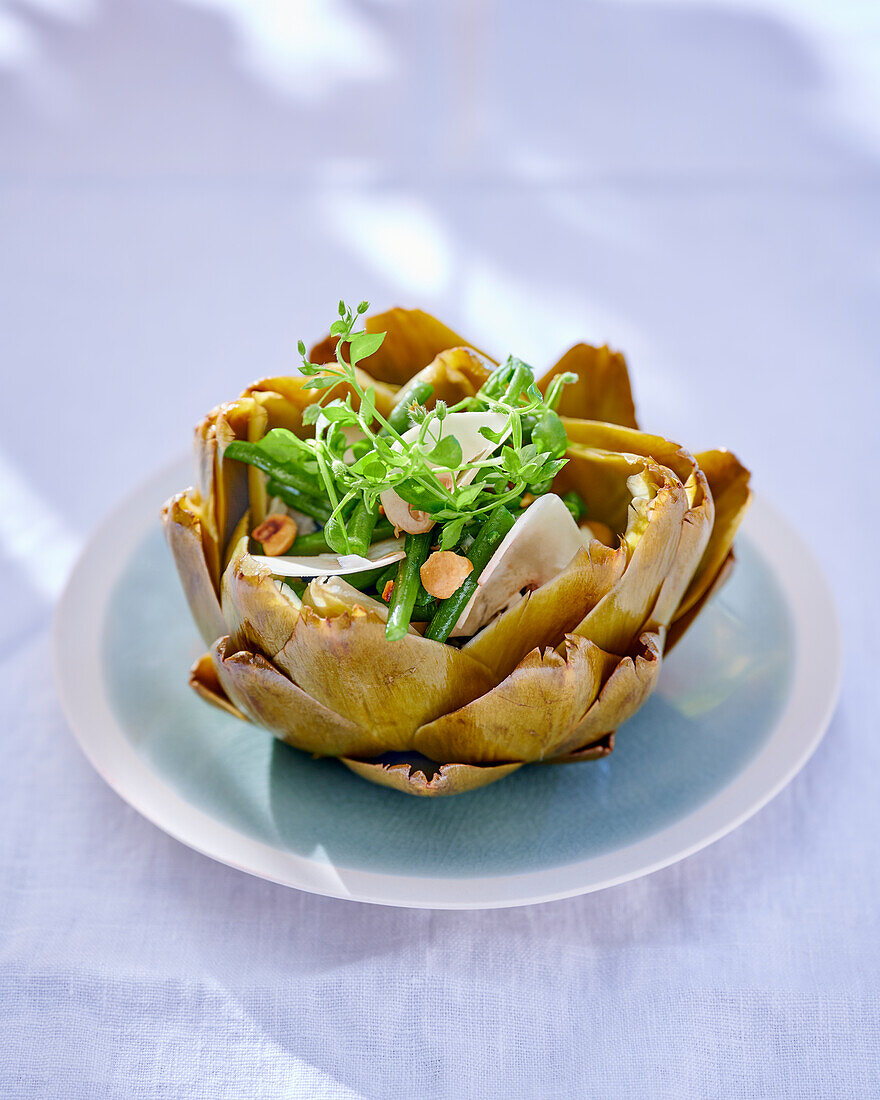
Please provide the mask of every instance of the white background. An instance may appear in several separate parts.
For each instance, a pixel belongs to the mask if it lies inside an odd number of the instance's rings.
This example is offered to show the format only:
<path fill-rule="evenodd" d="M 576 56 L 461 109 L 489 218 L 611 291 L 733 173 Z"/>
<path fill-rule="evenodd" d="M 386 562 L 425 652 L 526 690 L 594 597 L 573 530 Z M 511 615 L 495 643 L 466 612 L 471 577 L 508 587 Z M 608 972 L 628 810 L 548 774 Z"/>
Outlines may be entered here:
<path fill-rule="evenodd" d="M 880 217 L 880 15 L 872 3 L 714 2 L 419 3 L 367 0 L 7 0 L 0 4 L 0 362 L 4 397 L 0 453 L 0 733 L 4 766 L 0 815 L 0 1093 L 13 1097 L 864 1097 L 880 1094 L 878 873 L 877 488 Z M 139 818 L 106 789 L 75 748 L 54 696 L 48 657 L 52 603 L 87 532 L 116 498 L 188 445 L 193 422 L 214 403 L 293 363 L 296 339 L 322 335 L 340 298 L 427 307 L 479 344 L 544 364 L 578 338 L 611 343 L 629 354 L 642 422 L 695 447 L 728 444 L 755 470 L 755 484 L 797 525 L 828 571 L 842 613 L 847 651 L 843 699 L 823 746 L 791 787 L 736 833 L 677 867 L 603 894 L 526 909 L 478 914 L 399 911 L 320 899 L 258 882 L 187 851 Z"/>

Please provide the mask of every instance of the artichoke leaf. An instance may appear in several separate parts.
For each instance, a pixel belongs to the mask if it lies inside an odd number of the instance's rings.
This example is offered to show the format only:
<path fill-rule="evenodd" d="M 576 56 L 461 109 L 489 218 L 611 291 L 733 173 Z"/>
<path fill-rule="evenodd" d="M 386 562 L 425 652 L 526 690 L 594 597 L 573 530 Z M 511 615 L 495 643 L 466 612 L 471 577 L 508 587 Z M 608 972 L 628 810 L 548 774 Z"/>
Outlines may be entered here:
<path fill-rule="evenodd" d="M 540 762 L 544 764 L 555 764 L 594 761 L 609 756 L 613 750 L 615 738 L 615 730 L 602 736 L 599 740 L 586 745 L 580 749 L 561 755 L 557 755 L 550 759 Z"/>
<path fill-rule="evenodd" d="M 644 471 L 629 478 L 633 495 L 625 539 L 631 555 L 626 568 L 617 584 L 599 602 L 576 628 L 576 632 L 592 641 L 607 653 L 626 654 L 648 620 L 677 554 L 687 502 L 683 485 L 667 470 L 644 459 Z"/>
<path fill-rule="evenodd" d="M 620 534 L 626 529 L 632 496 L 627 484 L 629 478 L 645 468 L 645 458 L 635 453 L 624 453 L 581 445 L 571 442 L 565 454 L 566 465 L 553 480 L 552 491 L 561 496 L 573 489 L 587 504 L 586 521 L 596 520 L 605 524 L 615 533 Z"/>
<path fill-rule="evenodd" d="M 555 376 L 567 372 L 574 372 L 579 380 L 564 387 L 557 411 L 560 415 L 621 425 L 633 428 L 638 427 L 628 371 L 624 356 L 606 346 L 595 347 L 580 342 L 567 351 L 537 382 L 543 393 Z"/>
<path fill-rule="evenodd" d="M 213 645 L 211 654 L 220 684 L 233 703 L 252 721 L 270 731 L 275 737 L 304 751 L 320 755 L 374 756 L 386 750 L 385 742 L 372 730 L 362 728 L 318 702 L 294 684 L 261 654 L 237 649 L 230 638 L 221 638 Z"/>
<path fill-rule="evenodd" d="M 200 697 L 214 706 L 244 721 L 248 721 L 247 716 L 231 701 L 220 683 L 213 661 L 211 653 L 205 653 L 191 667 L 189 679 L 189 685 Z"/>
<path fill-rule="evenodd" d="M 501 779 L 523 766 L 519 762 L 492 766 L 452 763 L 437 765 L 433 768 L 416 763 L 360 760 L 342 757 L 341 762 L 354 773 L 374 783 L 419 796 L 442 796 L 456 794 L 482 787 Z"/>
<path fill-rule="evenodd" d="M 564 424 L 574 449 L 593 448 L 608 452 L 633 454 L 648 458 L 669 469 L 684 484 L 688 505 L 675 562 L 668 575 L 655 605 L 652 620 L 655 625 L 668 625 L 695 572 L 708 543 L 714 521 L 714 502 L 706 477 L 692 454 L 679 444 L 663 437 L 612 424 L 602 424 L 583 420 L 565 419 Z"/>
<path fill-rule="evenodd" d="M 491 622 L 464 645 L 462 651 L 480 661 L 491 669 L 499 681 L 507 676 L 525 655 L 535 648 L 555 647 L 574 629 L 619 579 L 626 565 L 626 552 L 624 548 L 612 549 L 592 540 L 589 546 L 581 548 L 570 563 L 558 576 L 523 597 Z"/>
<path fill-rule="evenodd" d="M 234 549 L 230 562 L 223 576 L 221 588 L 221 602 L 228 631 L 235 643 L 270 655 L 282 647 L 292 633 L 300 612 L 301 602 L 291 588 L 276 583 L 270 570 L 260 565 L 247 551 L 248 539 L 244 536 Z"/>
<path fill-rule="evenodd" d="M 626 524 L 630 495 L 626 483 L 628 477 L 637 469 L 638 459 L 648 459 L 670 470 L 682 483 L 686 483 L 698 467 L 694 456 L 678 443 L 656 435 L 613 424 L 563 417 L 563 424 L 569 439 L 568 464 L 555 479 L 554 490 L 561 493 L 570 489 L 576 490 L 588 504 L 588 518 L 602 521 L 616 531 L 622 530 Z"/>
<path fill-rule="evenodd" d="M 674 562 L 664 581 L 656 602 L 648 625 L 649 629 L 664 628 L 668 627 L 676 612 L 681 600 L 693 577 L 710 538 L 714 517 L 714 502 L 705 477 L 701 470 L 696 469 L 684 485 L 688 508 L 684 516 L 679 543 Z"/>
<path fill-rule="evenodd" d="M 571 733 L 556 749 L 555 757 L 564 757 L 578 753 L 583 746 L 591 744 L 604 735 L 611 732 L 636 713 L 654 689 L 661 665 L 664 638 L 662 632 L 645 632 L 640 636 L 635 653 L 617 662 L 598 695 Z"/>
<path fill-rule="evenodd" d="M 416 734 L 414 745 L 417 751 L 435 760 L 452 760 L 467 763 L 494 763 L 540 760 L 554 754 L 558 745 L 565 741 L 598 694 L 602 683 L 616 660 L 588 641 L 575 635 L 569 635 L 562 644 L 563 654 L 551 649 L 530 652 L 497 687 L 473 701 L 422 726 Z"/>
<path fill-rule="evenodd" d="M 382 313 L 369 316 L 365 319 L 365 330 L 369 333 L 385 332 L 386 336 L 381 346 L 365 362 L 370 375 L 379 382 L 400 387 L 434 360 L 442 351 L 469 343 L 433 316 L 421 310 L 402 309 L 398 307 Z M 311 348 L 310 361 L 317 363 L 332 363 L 335 358 L 336 337 L 327 336 Z"/>
<path fill-rule="evenodd" d="M 698 453 L 695 457 L 708 482 L 715 505 L 715 519 L 710 536 L 693 578 L 677 610 L 677 616 L 683 616 L 701 600 L 702 596 L 714 587 L 715 580 L 725 564 L 736 533 L 751 501 L 751 491 L 749 487 L 750 473 L 729 450 L 719 449 Z"/>
<path fill-rule="evenodd" d="M 191 613 L 206 644 L 210 644 L 218 637 L 229 632 L 222 612 L 214 581 L 208 565 L 205 546 L 206 533 L 203 523 L 201 502 L 196 489 L 189 489 L 171 498 L 163 507 L 161 515 L 163 526 Z"/>
<path fill-rule="evenodd" d="M 430 364 L 415 374 L 408 385 L 425 382 L 433 387 L 433 394 L 425 403 L 427 408 L 433 408 L 436 401 L 441 400 L 451 406 L 468 397 L 473 397 L 485 382 L 494 366 L 493 362 L 483 355 L 468 347 L 450 347 L 437 355 Z"/>
<path fill-rule="evenodd" d="M 226 547 L 231 539 L 237 522 L 244 511 L 249 510 L 250 496 L 251 466 L 225 459 L 225 450 L 231 442 L 241 439 L 248 439 L 253 435 L 261 438 L 267 428 L 267 417 L 260 403 L 252 398 L 239 399 L 220 407 L 214 426 L 216 439 L 214 484 L 214 515 L 221 547 Z M 255 431 L 250 427 L 255 420 L 257 424 Z"/>
<path fill-rule="evenodd" d="M 251 522 L 251 513 L 249 508 L 243 515 L 233 531 L 225 552 L 223 564 L 224 573 L 228 567 L 232 558 L 242 539 L 249 537 L 249 532 L 257 526 Z M 245 546 L 249 545 L 246 541 Z"/>
<path fill-rule="evenodd" d="M 412 748 L 415 731 L 419 726 L 482 695 L 495 684 L 491 673 L 485 666 L 456 648 L 409 633 L 399 640 L 389 642 L 385 636 L 385 623 L 380 615 L 355 606 L 350 613 L 324 619 L 307 607 L 303 607 L 289 639 L 273 657 L 273 662 L 314 699 L 358 725 L 373 731 L 385 750 L 402 751 Z"/>

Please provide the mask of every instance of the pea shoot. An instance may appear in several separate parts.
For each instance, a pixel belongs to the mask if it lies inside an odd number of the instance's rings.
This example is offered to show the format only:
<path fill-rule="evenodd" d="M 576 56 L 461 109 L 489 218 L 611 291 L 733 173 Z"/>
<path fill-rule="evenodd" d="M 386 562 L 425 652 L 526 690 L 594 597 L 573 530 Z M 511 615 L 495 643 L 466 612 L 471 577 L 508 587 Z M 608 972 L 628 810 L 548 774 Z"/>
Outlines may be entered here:
<path fill-rule="evenodd" d="M 412 511 L 425 515 L 429 532 L 406 537 L 406 556 L 396 573 L 388 620 L 388 637 L 403 637 L 413 616 L 431 620 L 426 635 L 443 641 L 456 624 L 452 614 L 479 579 L 475 561 L 508 530 L 519 508 L 548 489 L 566 461 L 567 435 L 556 409 L 564 386 L 576 380 L 575 374 L 557 375 L 543 395 L 529 366 L 515 356 L 493 369 L 477 392 L 452 405 L 434 399 L 433 386 L 416 374 L 385 417 L 377 406 L 376 391 L 358 365 L 380 352 L 386 333 L 369 331 L 362 320 L 369 307 L 365 300 L 353 309 L 342 301 L 330 331 L 335 344 L 332 362 L 311 363 L 300 340 L 301 372 L 317 399 L 303 411 L 303 423 L 314 430 L 311 439 L 277 427 L 258 442 L 232 442 L 225 456 L 257 467 L 268 476 L 270 492 L 294 509 L 316 519 L 323 529 L 297 539 L 290 553 L 300 553 L 313 546 L 342 555 L 366 555 L 372 543 L 392 532 L 381 512 L 380 497 L 390 489 Z M 433 603 L 420 588 L 419 567 L 435 545 L 444 550 L 462 548 L 475 562 L 474 574 L 453 598 Z M 467 456 L 453 429 L 445 430 L 444 421 L 458 413 L 492 414 L 478 432 L 486 446 L 472 446 Z"/>

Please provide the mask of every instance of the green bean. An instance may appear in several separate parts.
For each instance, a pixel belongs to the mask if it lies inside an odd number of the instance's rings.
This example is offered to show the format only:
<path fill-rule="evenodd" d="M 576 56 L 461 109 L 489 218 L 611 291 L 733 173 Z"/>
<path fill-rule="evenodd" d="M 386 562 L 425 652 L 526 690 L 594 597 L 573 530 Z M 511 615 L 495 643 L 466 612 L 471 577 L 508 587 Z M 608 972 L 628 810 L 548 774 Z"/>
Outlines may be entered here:
<path fill-rule="evenodd" d="M 476 589 L 479 578 L 496 549 L 514 524 L 515 518 L 505 506 L 499 505 L 491 513 L 479 532 L 467 555 L 473 566 L 473 570 L 454 594 L 440 602 L 437 611 L 431 620 L 424 636 L 436 641 L 445 642 L 454 628 L 462 612 Z"/>
<path fill-rule="evenodd" d="M 378 520 L 373 529 L 371 540 L 371 544 L 381 540 L 391 538 L 394 534 L 394 526 L 388 520 L 383 517 Z"/>
<path fill-rule="evenodd" d="M 379 517 L 377 500 L 373 502 L 372 507 L 367 506 L 365 499 L 361 497 L 355 506 L 347 525 L 347 531 L 352 553 L 362 555 L 366 554 L 371 542 L 373 532 Z"/>
<path fill-rule="evenodd" d="M 415 535 L 407 534 L 404 548 L 406 556 L 400 563 L 389 606 L 389 612 L 386 627 L 386 637 L 390 640 L 401 640 L 406 634 L 410 623 L 414 605 L 421 589 L 420 568 L 428 556 L 432 539 L 431 532 Z"/>
<path fill-rule="evenodd" d="M 291 465 L 283 465 L 271 457 L 257 444 L 241 441 L 234 441 L 225 448 L 224 456 L 256 467 L 266 473 L 274 480 L 300 492 L 312 495 L 322 495 L 322 485 L 318 476 L 309 474 Z"/>
<path fill-rule="evenodd" d="M 351 586 L 364 593 L 375 586 L 385 570 L 384 568 L 378 568 L 373 570 L 366 570 L 359 572 L 345 575 L 342 579 L 346 580 Z"/>
<path fill-rule="evenodd" d="M 436 612 L 438 605 L 438 600 L 423 590 L 420 590 L 413 608 L 411 619 L 412 622 L 430 622 Z"/>
<path fill-rule="evenodd" d="M 395 562 L 382 570 L 376 580 L 376 589 L 380 599 L 388 582 L 395 580 L 399 567 L 399 563 Z"/>
<path fill-rule="evenodd" d="M 434 389 L 430 383 L 423 381 L 416 381 L 407 386 L 392 409 L 387 421 L 392 428 L 401 435 L 410 428 L 410 409 L 413 403 L 423 404 L 432 396 Z M 380 434 L 388 434 L 387 429 L 383 429 Z"/>
<path fill-rule="evenodd" d="M 287 552 L 287 556 L 310 556 L 331 551 L 322 530 L 318 530 L 309 534 L 297 537 Z"/>
<path fill-rule="evenodd" d="M 576 491 L 572 490 L 561 495 L 561 499 L 571 513 L 576 522 L 580 520 L 587 512 L 587 506 L 579 494 Z"/>
<path fill-rule="evenodd" d="M 332 552 L 321 529 L 308 534 L 300 536 L 296 539 L 287 552 L 287 556 L 311 556 L 316 554 Z M 388 520 L 379 519 L 372 531 L 371 543 L 393 536 L 393 527 Z M 392 568 L 396 569 L 396 565 Z"/>
<path fill-rule="evenodd" d="M 302 492 L 291 486 L 280 482 L 274 479 L 270 479 L 267 484 L 267 490 L 270 496 L 277 496 L 293 509 L 311 517 L 324 525 L 329 520 L 332 510 L 329 501 Z"/>
<path fill-rule="evenodd" d="M 438 602 L 435 597 L 430 596 L 424 589 L 420 588 L 414 605 L 411 617 L 411 622 L 429 622 L 436 610 Z M 381 571 L 376 579 L 376 590 L 380 599 L 388 582 L 395 580 L 399 567 L 398 562 Z"/>

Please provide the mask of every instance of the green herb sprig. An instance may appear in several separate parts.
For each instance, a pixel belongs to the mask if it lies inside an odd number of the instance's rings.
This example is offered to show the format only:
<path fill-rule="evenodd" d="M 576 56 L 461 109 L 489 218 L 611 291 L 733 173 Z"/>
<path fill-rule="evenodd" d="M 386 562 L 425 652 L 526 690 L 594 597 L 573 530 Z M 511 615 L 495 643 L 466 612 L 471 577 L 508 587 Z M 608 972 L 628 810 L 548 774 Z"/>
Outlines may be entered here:
<path fill-rule="evenodd" d="M 556 377 L 544 396 L 536 387 L 533 370 L 513 356 L 491 373 L 478 393 L 448 408 L 442 400 L 427 408 L 432 392 L 426 382 L 412 385 L 387 420 L 377 409 L 375 389 L 365 382 L 357 366 L 380 349 L 386 333 L 370 333 L 358 327 L 370 304 L 362 301 L 354 311 L 340 300 L 338 315 L 330 330 L 336 341 L 334 363 L 310 363 L 302 340 L 298 346 L 309 387 L 324 394 L 304 411 L 303 422 L 314 427 L 314 438 L 304 440 L 283 429 L 273 429 L 259 444 L 231 443 L 226 455 L 265 469 L 277 486 L 286 486 L 308 497 L 326 496 L 328 512 L 322 537 L 337 554 L 364 553 L 371 530 L 367 517 L 376 517 L 379 495 L 389 489 L 442 525 L 439 542 L 444 550 L 455 546 L 496 507 L 521 499 L 527 491 L 537 495 L 549 490 L 553 478 L 565 464 L 566 432 L 555 410 L 564 385 L 577 379 L 572 373 Z M 452 434 L 441 437 L 442 423 L 448 415 L 464 411 L 496 412 L 503 423 L 499 430 L 479 429 L 488 443 L 485 455 L 465 463 L 459 441 Z M 432 466 L 440 466 L 452 485 L 439 478 Z M 417 427 L 415 440 L 404 442 L 403 434 Z M 332 395 L 341 387 L 348 391 L 342 397 Z M 465 473 L 471 475 L 468 485 L 460 484 Z"/>

